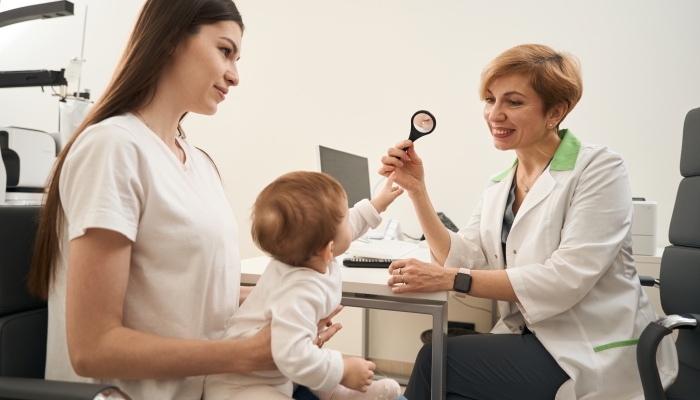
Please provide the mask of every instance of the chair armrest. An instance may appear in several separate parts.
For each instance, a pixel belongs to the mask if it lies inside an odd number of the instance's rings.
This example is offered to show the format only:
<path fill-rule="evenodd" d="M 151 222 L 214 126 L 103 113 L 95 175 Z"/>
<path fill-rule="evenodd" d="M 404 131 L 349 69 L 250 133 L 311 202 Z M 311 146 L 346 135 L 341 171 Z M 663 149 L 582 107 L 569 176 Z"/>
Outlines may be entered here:
<path fill-rule="evenodd" d="M 658 346 L 663 338 L 669 334 L 675 329 L 692 329 L 700 332 L 699 322 L 700 320 L 700 315 L 692 314 L 682 314 L 680 315 L 669 315 L 651 323 L 647 326 L 641 335 L 637 347 L 637 362 L 644 392 L 645 399 L 653 399 L 666 400 L 660 377 L 656 360 Z"/>
<path fill-rule="evenodd" d="M 25 378 L 7 377 L 0 377 L 0 397 L 5 398 L 32 400 L 40 400 L 44 399 L 59 400 L 88 400 L 119 399 L 130 400 L 130 397 L 123 393 L 116 387 L 112 385 L 92 384 L 88 383 L 68 382 L 46 380 Z"/>
<path fill-rule="evenodd" d="M 660 280 L 650 276 L 639 276 L 639 281 L 640 279 L 641 286 L 653 287 L 660 288 Z"/>

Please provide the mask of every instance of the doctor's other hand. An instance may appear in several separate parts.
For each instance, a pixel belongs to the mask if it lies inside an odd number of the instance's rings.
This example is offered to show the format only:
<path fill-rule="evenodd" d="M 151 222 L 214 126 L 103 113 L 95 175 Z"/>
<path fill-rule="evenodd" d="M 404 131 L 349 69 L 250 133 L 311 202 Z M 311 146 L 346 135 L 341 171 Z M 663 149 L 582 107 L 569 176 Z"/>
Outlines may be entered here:
<path fill-rule="evenodd" d="M 371 200 L 370 201 L 378 213 L 384 212 L 393 201 L 404 192 L 404 189 L 398 186 L 394 186 L 395 180 L 395 174 L 391 173 L 388 177 L 386 183 L 378 195 Z"/>
<path fill-rule="evenodd" d="M 411 194 L 422 189 L 424 184 L 424 171 L 422 161 L 416 152 L 412 141 L 408 140 L 398 142 L 396 146 L 388 149 L 387 154 L 381 158 L 382 165 L 378 172 L 381 176 L 389 177 L 393 172 L 395 175 L 395 182 L 406 190 Z M 407 147 L 407 151 L 402 150 Z"/>
<path fill-rule="evenodd" d="M 391 276 L 387 282 L 393 293 L 398 294 L 409 292 L 433 292 L 453 290 L 454 280 L 458 269 L 454 268 L 445 268 L 437 264 L 423 262 L 415 259 L 403 259 L 394 261 L 390 266 L 388 271 Z"/>
<path fill-rule="evenodd" d="M 373 362 L 357 357 L 351 357 L 344 359 L 344 371 L 340 384 L 346 387 L 363 393 L 367 391 L 367 386 L 371 385 L 374 374 L 373 370 L 377 367 Z"/>

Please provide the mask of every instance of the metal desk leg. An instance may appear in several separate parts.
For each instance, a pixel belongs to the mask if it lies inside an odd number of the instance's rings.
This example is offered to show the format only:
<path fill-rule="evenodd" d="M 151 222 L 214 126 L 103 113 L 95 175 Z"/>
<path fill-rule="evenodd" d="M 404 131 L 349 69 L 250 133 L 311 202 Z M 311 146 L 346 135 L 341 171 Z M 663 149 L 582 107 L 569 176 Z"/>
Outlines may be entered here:
<path fill-rule="evenodd" d="M 369 360 L 369 335 L 370 329 L 369 327 L 370 323 L 369 308 L 361 308 L 362 316 L 362 335 L 363 335 L 361 344 L 362 348 L 361 350 L 362 358 Z"/>
<path fill-rule="evenodd" d="M 432 362 L 431 379 L 431 400 L 444 400 L 446 395 L 446 346 L 448 307 L 448 302 L 429 301 L 418 301 L 411 299 L 397 300 L 396 298 L 350 293 L 343 293 L 341 304 L 346 306 L 424 314 L 430 314 L 433 318 Z M 363 353 L 368 347 L 368 338 L 363 339 Z M 367 334 L 367 324 L 363 324 L 363 335 Z M 363 314 L 363 322 L 368 322 L 368 314 Z"/>
<path fill-rule="evenodd" d="M 446 342 L 448 325 L 447 301 L 442 307 L 436 307 L 432 314 L 433 319 L 432 352 L 431 389 L 431 399 L 445 399 L 446 395 L 446 373 L 447 357 L 446 350 L 447 346 Z"/>

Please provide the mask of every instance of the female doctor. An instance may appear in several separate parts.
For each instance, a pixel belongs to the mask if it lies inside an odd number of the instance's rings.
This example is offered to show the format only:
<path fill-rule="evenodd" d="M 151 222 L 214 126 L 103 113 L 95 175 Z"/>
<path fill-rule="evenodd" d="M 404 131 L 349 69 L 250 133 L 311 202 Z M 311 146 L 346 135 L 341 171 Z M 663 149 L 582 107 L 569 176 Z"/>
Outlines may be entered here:
<path fill-rule="evenodd" d="M 411 141 L 402 141 L 388 151 L 379 172 L 385 176 L 395 173 L 397 183 L 407 189 L 431 250 L 434 264 L 411 259 L 394 262 L 389 270 L 394 293 L 455 290 L 455 295 L 497 299 L 501 318 L 490 334 L 455 337 L 447 340 L 447 399 L 639 399 L 644 397 L 636 362 L 636 343 L 645 326 L 657 317 L 638 279 L 632 254 L 632 202 L 627 173 L 622 157 L 607 147 L 584 144 L 568 129 L 560 129 L 560 124 L 581 98 L 582 84 L 578 62 L 571 56 L 541 45 L 521 45 L 505 51 L 490 63 L 482 72 L 480 95 L 485 102 L 484 117 L 497 150 L 515 150 L 517 158 L 511 167 L 489 179 L 480 201 L 467 226 L 456 233 L 446 230 L 437 217 L 427 193 L 422 162 Z M 410 400 L 429 399 L 431 347 L 427 345 L 419 352 L 405 395 Z M 659 348 L 657 359 L 664 388 L 673 383 L 677 373 L 677 357 L 672 339 L 667 336 Z"/>

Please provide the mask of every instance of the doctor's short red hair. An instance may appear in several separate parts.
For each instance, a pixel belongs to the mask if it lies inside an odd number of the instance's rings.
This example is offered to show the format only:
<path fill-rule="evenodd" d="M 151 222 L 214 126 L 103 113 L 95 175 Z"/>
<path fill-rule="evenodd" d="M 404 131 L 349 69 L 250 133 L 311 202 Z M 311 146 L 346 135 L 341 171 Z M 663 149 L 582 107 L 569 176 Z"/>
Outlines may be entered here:
<path fill-rule="evenodd" d="M 341 185 L 332 177 L 323 173 L 299 171 L 283 175 L 264 188 L 257 198 L 253 207 L 251 233 L 255 244 L 272 258 L 293 266 L 298 266 L 308 261 L 335 238 L 341 223 L 348 211 L 346 195 Z"/>
<path fill-rule="evenodd" d="M 572 111 L 582 96 L 583 89 L 579 59 L 570 54 L 557 52 L 548 46 L 536 44 L 524 44 L 509 49 L 499 55 L 486 66 L 481 75 L 481 81 L 479 92 L 481 100 L 485 100 L 488 94 L 487 90 L 492 82 L 499 77 L 514 75 L 521 75 L 529 77 L 531 86 L 543 101 L 543 113 L 546 113 L 554 108 L 557 104 L 565 103 L 569 106 L 566 115 Z"/>

